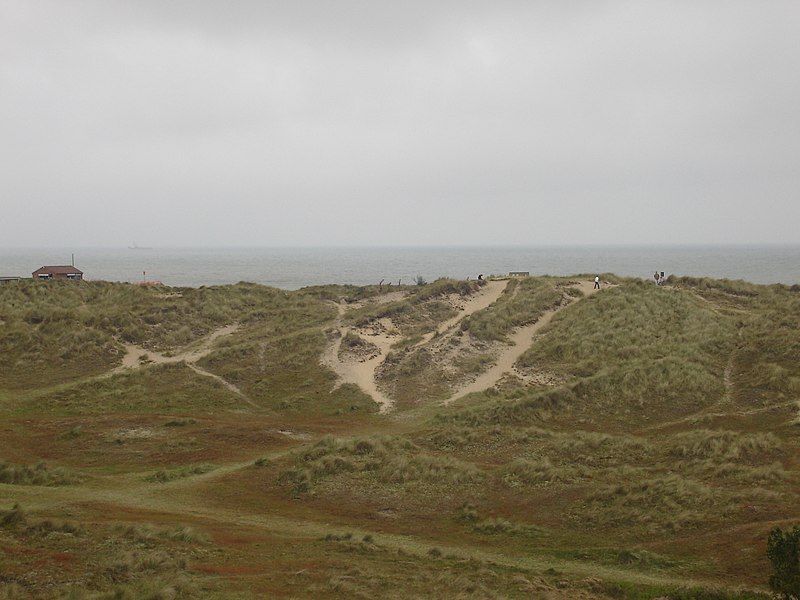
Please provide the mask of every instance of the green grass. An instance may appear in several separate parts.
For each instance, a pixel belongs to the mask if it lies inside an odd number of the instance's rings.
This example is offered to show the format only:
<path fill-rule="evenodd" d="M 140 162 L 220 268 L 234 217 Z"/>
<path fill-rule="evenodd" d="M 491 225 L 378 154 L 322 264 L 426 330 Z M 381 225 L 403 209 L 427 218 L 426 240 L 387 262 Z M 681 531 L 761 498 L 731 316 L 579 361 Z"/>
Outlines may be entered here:
<path fill-rule="evenodd" d="M 201 361 L 202 366 L 237 386 L 255 402 L 267 409 L 295 413 L 301 411 L 314 414 L 351 414 L 355 412 L 367 414 L 377 411 L 375 402 L 353 385 L 343 385 L 335 389 L 336 376 L 320 365 L 319 360 L 327 342 L 325 335 L 318 328 L 272 338 L 265 337 L 258 341 L 249 341 L 221 349 Z"/>
<path fill-rule="evenodd" d="M 398 287 L 321 286 L 291 293 L 247 284 L 199 289 L 151 289 L 119 284 L 23 284 L 0 287 L 0 441 L 0 457 L 2 577 L 0 597 L 144 598 L 331 597 L 491 597 L 736 599 L 763 598 L 769 569 L 763 550 L 771 527 L 798 522 L 800 428 L 795 425 L 800 397 L 800 293 L 787 287 L 674 277 L 662 288 L 604 275 L 618 285 L 586 298 L 570 286 L 571 278 L 515 279 L 494 305 L 417 348 L 422 336 L 455 314 L 446 296 L 473 294 L 479 284 L 449 280 L 402 288 L 405 298 L 386 303 L 373 302 Z M 388 316 L 401 336 L 378 380 L 400 403 L 394 413 L 376 415 L 377 405 L 354 385 L 341 385 L 320 362 L 341 301 L 364 304 L 346 313 L 345 322 L 367 324 Z M 485 370 L 512 331 L 571 297 L 520 360 L 523 373 L 546 377 L 516 380 L 445 406 L 435 403 L 468 376 Z M 240 322 L 238 331 L 221 339 L 198 365 L 237 386 L 248 400 L 180 363 L 146 367 L 102 378 L 120 359 L 120 341 L 128 340 L 160 352 L 176 352 L 220 326 Z M 342 347 L 363 352 L 361 339 L 348 335 Z M 29 466 L 41 459 L 60 467 Z"/>
<path fill-rule="evenodd" d="M 519 360 L 523 367 L 542 369 L 562 376 L 569 381 L 565 389 L 575 400 L 570 402 L 585 411 L 602 411 L 605 418 L 629 421 L 638 413 L 640 419 L 659 419 L 669 415 L 698 410 L 720 399 L 725 393 L 722 376 L 736 342 L 736 329 L 733 320 L 716 312 L 690 294 L 637 283 L 624 283 L 620 286 L 564 309 L 553 320 L 546 335 Z"/>
<path fill-rule="evenodd" d="M 121 355 L 117 339 L 161 351 L 174 350 L 196 340 L 223 325 L 239 322 L 246 326 L 261 324 L 277 334 L 330 319 L 336 314 L 333 308 L 307 294 L 291 293 L 252 284 L 205 288 L 158 288 L 100 282 L 22 282 L 0 289 L 0 387 L 18 389 L 70 380 L 77 375 L 89 375 L 101 372 L 117 362 Z"/>
<path fill-rule="evenodd" d="M 545 311 L 555 307 L 563 300 L 564 292 L 561 287 L 566 281 L 550 278 L 526 278 L 519 280 L 512 280 L 501 297 L 494 306 L 474 314 L 464 319 L 461 326 L 462 330 L 467 331 L 477 339 L 483 341 L 501 341 L 515 328 L 536 321 Z"/>
<path fill-rule="evenodd" d="M 183 364 L 174 363 L 155 366 L 107 378 L 95 379 L 72 386 L 67 386 L 35 396 L 16 407 L 19 414 L 44 413 L 63 415 L 80 415 L 114 413 L 141 414 L 145 413 L 180 414 L 196 411 L 206 413 L 236 410 L 246 407 L 241 398 L 210 378 L 199 376 Z"/>

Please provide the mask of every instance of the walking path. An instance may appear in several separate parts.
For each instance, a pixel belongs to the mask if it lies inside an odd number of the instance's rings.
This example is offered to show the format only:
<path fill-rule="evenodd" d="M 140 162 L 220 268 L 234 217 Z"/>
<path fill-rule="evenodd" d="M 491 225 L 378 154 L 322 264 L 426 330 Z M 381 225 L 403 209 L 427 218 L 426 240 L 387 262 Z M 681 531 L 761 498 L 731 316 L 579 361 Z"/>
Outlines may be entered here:
<path fill-rule="evenodd" d="M 437 327 L 435 331 L 425 334 L 415 347 L 423 345 L 428 342 L 436 336 L 444 333 L 461 322 L 466 317 L 474 313 L 489 307 L 498 300 L 508 285 L 508 281 L 498 280 L 490 280 L 476 293 L 467 300 L 460 309 L 461 312 L 450 319 L 443 322 Z"/>
<path fill-rule="evenodd" d="M 238 330 L 239 324 L 232 324 L 215 330 L 180 353 L 169 356 L 131 344 L 123 344 L 126 353 L 120 366 L 113 370 L 115 374 L 126 370 L 142 366 L 141 359 L 145 356 L 150 363 L 163 364 L 180 362 L 195 363 L 211 353 L 213 344 L 218 338 L 230 335 Z"/>
<path fill-rule="evenodd" d="M 151 364 L 167 364 L 184 362 L 191 370 L 200 375 L 213 379 L 243 399 L 246 403 L 255 408 L 261 408 L 242 392 L 238 387 L 219 376 L 204 369 L 195 364 L 212 352 L 214 342 L 219 338 L 230 335 L 238 330 L 239 325 L 235 323 L 215 330 L 196 343 L 191 345 L 181 353 L 169 356 L 131 344 L 124 344 L 126 353 L 120 366 L 111 371 L 108 375 L 119 374 Z"/>
<path fill-rule="evenodd" d="M 500 381 L 502 377 L 513 370 L 514 365 L 524 352 L 529 349 L 537 332 L 551 321 L 555 314 L 576 300 L 575 298 L 569 297 L 566 303 L 546 312 L 535 322 L 517 329 L 510 337 L 511 344 L 500 353 L 494 365 L 480 375 L 471 383 L 460 389 L 452 396 L 442 403 L 449 404 L 469 394 L 483 391 L 492 387 Z M 587 281 L 574 286 L 581 290 L 586 297 L 590 296 L 596 292 L 593 282 Z"/>

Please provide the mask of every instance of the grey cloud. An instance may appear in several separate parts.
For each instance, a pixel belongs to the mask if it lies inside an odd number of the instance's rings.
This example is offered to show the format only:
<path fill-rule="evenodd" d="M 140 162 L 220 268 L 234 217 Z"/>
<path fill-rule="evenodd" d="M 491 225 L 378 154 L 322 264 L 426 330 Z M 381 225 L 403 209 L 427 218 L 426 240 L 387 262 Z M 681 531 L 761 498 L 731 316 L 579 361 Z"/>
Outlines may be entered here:
<path fill-rule="evenodd" d="M 3 211 L 3 245 L 109 245 L 135 240 L 150 245 L 247 244 L 411 244 L 755 242 L 798 242 L 800 175 L 800 54 L 796 40 L 800 8 L 795 2 L 308 2 L 73 2 L 0 0 L 0 199 Z M 44 213 L 70 219 L 71 226 L 38 217 Z"/>

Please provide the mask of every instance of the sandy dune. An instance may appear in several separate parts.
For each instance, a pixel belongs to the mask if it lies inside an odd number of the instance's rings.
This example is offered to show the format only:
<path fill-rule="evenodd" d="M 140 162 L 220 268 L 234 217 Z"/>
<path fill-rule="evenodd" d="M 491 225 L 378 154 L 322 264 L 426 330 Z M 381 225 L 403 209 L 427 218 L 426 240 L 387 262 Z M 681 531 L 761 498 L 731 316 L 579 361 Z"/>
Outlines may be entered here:
<path fill-rule="evenodd" d="M 341 318 L 344 313 L 344 305 L 338 304 L 339 318 L 337 322 L 338 334 L 336 340 L 330 344 L 321 358 L 321 362 L 337 374 L 339 378 L 338 386 L 344 383 L 352 383 L 357 385 L 380 405 L 380 412 L 387 412 L 393 405 L 393 400 L 384 394 L 377 386 L 375 375 L 377 370 L 384 361 L 392 345 L 401 339 L 398 335 L 390 335 L 385 332 L 393 329 L 390 323 L 383 323 L 385 331 L 353 332 L 374 345 L 380 350 L 380 354 L 365 360 L 342 360 L 339 356 L 342 340 L 351 329 L 341 326 Z M 461 307 L 458 315 L 440 324 L 436 331 L 441 334 L 459 323 L 464 318 L 489 306 L 498 299 L 507 286 L 508 281 L 489 281 L 476 293 L 467 299 Z M 431 340 L 436 332 L 430 332 L 416 345 L 421 345 Z"/>
<path fill-rule="evenodd" d="M 494 365 L 480 375 L 471 383 L 460 389 L 443 404 L 448 404 L 469 394 L 482 391 L 492 387 L 506 374 L 512 371 L 515 363 L 532 344 L 536 333 L 550 322 L 555 314 L 576 300 L 575 298 L 570 298 L 567 302 L 554 309 L 546 312 L 535 322 L 518 329 L 510 336 L 511 344 L 500 353 Z M 593 289 L 593 282 L 589 281 L 574 285 L 587 296 L 594 294 L 597 290 Z"/>

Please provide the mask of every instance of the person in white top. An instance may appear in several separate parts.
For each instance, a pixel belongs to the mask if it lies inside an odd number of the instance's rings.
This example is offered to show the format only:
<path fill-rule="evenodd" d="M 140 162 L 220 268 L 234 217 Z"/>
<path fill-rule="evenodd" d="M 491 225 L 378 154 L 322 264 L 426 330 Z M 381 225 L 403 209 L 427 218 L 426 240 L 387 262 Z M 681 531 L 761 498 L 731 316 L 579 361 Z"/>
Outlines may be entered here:
<path fill-rule="evenodd" d="M 594 282 L 594 289 L 600 289 L 600 280 L 599 275 L 595 277 Z"/>

